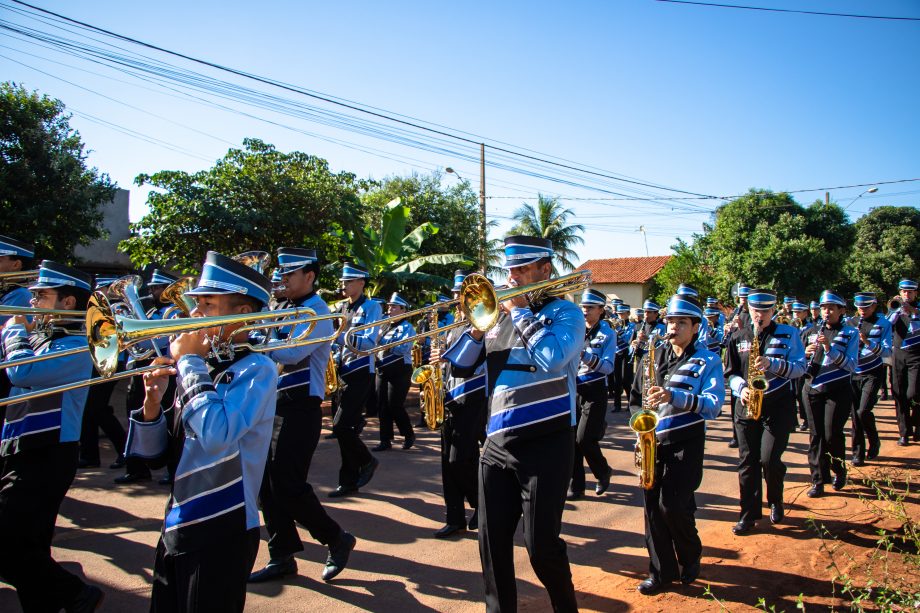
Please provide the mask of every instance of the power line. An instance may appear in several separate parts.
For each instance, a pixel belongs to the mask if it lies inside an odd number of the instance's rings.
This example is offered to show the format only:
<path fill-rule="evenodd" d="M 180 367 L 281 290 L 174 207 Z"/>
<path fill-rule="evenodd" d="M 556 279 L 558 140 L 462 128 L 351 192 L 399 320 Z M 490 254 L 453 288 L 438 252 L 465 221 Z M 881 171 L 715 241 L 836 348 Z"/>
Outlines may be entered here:
<path fill-rule="evenodd" d="M 825 16 L 880 20 L 905 21 L 920 21 L 919 17 L 885 16 L 840 13 L 776 8 L 748 6 L 707 2 L 691 0 L 655 0 L 659 2 L 719 8 L 725 8 L 769 12 L 799 14 L 818 16 Z"/>

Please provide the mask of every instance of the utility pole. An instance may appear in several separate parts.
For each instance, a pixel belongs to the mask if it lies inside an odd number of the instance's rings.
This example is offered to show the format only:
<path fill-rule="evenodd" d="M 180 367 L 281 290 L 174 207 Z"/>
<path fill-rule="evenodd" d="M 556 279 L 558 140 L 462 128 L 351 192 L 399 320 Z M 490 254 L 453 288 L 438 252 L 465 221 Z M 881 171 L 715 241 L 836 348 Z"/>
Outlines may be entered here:
<path fill-rule="evenodd" d="M 485 276 L 487 268 L 487 262 L 486 258 L 487 250 L 486 209 L 485 174 L 485 145 L 481 142 L 480 155 L 480 191 L 479 195 L 480 199 L 480 251 L 479 256 L 481 269 L 481 273 Z"/>

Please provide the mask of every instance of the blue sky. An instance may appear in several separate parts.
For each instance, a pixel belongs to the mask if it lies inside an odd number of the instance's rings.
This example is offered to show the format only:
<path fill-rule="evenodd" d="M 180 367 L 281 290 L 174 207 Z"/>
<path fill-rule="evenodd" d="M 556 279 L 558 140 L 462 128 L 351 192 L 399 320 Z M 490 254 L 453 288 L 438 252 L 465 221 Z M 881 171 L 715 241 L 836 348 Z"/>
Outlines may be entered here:
<path fill-rule="evenodd" d="M 733 195 L 754 187 L 791 191 L 919 178 L 920 109 L 920 21 L 900 22 L 755 12 L 635 0 L 557 3 L 305 2 L 58 2 L 34 0 L 37 6 L 182 53 L 473 134 L 494 141 L 661 186 L 708 195 Z M 169 168 L 191 171 L 207 167 L 245 137 L 258 137 L 284 150 L 300 150 L 326 158 L 333 168 L 375 178 L 452 166 L 479 191 L 477 164 L 449 154 L 414 149 L 233 102 L 223 104 L 299 130 L 283 128 L 192 101 L 172 91 L 32 43 L 0 29 L 2 76 L 61 99 L 76 113 L 72 121 L 92 151 L 89 161 L 132 192 L 132 217 L 143 214 L 145 192 L 131 183 L 136 174 Z M 507 228 L 512 210 L 538 192 L 561 197 L 588 229 L 580 259 L 645 255 L 640 225 L 646 228 L 649 254 L 666 254 L 676 239 L 697 232 L 719 200 L 616 201 L 613 194 L 492 168 L 487 169 L 488 214 Z M 740 4 L 850 13 L 920 17 L 919 2 L 886 0 L 746 0 Z M 877 194 L 864 194 L 849 210 L 853 219 L 879 204 L 919 205 L 920 181 L 880 186 Z M 61 33 L 21 14 L 9 0 L 0 0 L 0 20 Z M 297 100 L 303 98 L 198 67 L 194 70 Z M 846 205 L 867 188 L 832 189 L 831 198 Z M 635 185 L 605 180 L 603 189 L 636 197 Z M 825 195 L 817 191 L 795 195 L 803 205 Z M 560 177 L 564 171 L 543 165 L 540 173 Z M 659 198 L 682 194 L 641 188 Z M 455 149 L 478 157 L 478 149 L 458 144 Z M 588 176 L 580 176 L 577 182 L 599 186 Z M 152 144 L 123 129 L 159 140 Z M 376 149 L 377 156 L 354 149 Z"/>

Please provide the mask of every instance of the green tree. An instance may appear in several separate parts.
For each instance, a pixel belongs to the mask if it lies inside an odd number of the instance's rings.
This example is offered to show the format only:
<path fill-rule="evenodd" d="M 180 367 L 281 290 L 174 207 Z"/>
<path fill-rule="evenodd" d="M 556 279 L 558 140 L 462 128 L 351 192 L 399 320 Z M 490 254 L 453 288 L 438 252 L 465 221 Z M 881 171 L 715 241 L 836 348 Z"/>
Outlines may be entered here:
<path fill-rule="evenodd" d="M 339 261 L 348 251 L 341 234 L 359 220 L 361 207 L 358 192 L 368 185 L 348 172 L 332 173 L 324 159 L 300 152 L 285 153 L 258 139 L 245 139 L 243 149 L 232 149 L 211 168 L 194 173 L 164 170 L 151 175 L 143 174 L 135 179 L 136 184 L 154 186 L 148 197 L 149 213 L 132 226 L 132 237 L 120 244 L 138 267 L 155 262 L 188 274 L 199 268 L 207 250 L 215 250 L 228 255 L 256 249 L 274 253 L 278 247 L 299 246 L 317 249 L 326 262 Z M 337 273 L 321 275 L 321 287 L 338 287 Z"/>
<path fill-rule="evenodd" d="M 573 210 L 564 208 L 556 198 L 551 198 L 538 194 L 536 206 L 525 203 L 514 212 L 513 218 L 516 223 L 507 235 L 523 235 L 541 237 L 550 240 L 554 248 L 553 269 L 557 274 L 560 268 L 567 273 L 574 270 L 578 255 L 573 249 L 576 245 L 583 244 L 584 240 L 579 234 L 584 232 L 585 228 L 580 224 L 569 224 L 569 219 L 573 214 Z"/>
<path fill-rule="evenodd" d="M 87 166 L 84 145 L 78 132 L 69 126 L 70 117 L 61 101 L 31 92 L 14 83 L 6 82 L 0 84 L 0 233 L 36 243 L 36 258 L 49 258 L 66 262 L 74 262 L 73 250 L 78 245 L 85 245 L 105 235 L 102 226 L 104 205 L 113 199 L 116 188 L 107 175 Z"/>
<path fill-rule="evenodd" d="M 367 293 L 372 296 L 386 296 L 387 292 L 397 290 L 406 290 L 410 298 L 419 301 L 426 292 L 436 294 L 439 287 L 452 287 L 452 278 L 423 273 L 420 269 L 435 266 L 447 266 L 449 271 L 456 265 L 468 266 L 473 263 L 460 254 L 422 254 L 422 246 L 439 233 L 439 227 L 427 221 L 406 233 L 411 209 L 396 198 L 384 207 L 379 230 L 370 225 L 346 235 L 346 240 L 350 246 L 352 258 L 367 269 L 370 275 Z"/>
<path fill-rule="evenodd" d="M 654 278 L 650 294 L 658 304 L 665 305 L 681 283 L 686 283 L 696 288 L 704 301 L 707 296 L 718 296 L 712 266 L 706 256 L 707 249 L 705 247 L 708 241 L 705 236 L 695 235 L 693 243 L 688 243 L 678 238 L 678 243 L 672 246 L 673 255 Z"/>
<path fill-rule="evenodd" d="M 856 238 L 851 252 L 846 261 L 845 272 L 852 284 L 851 291 L 876 291 L 881 298 L 897 294 L 897 282 L 904 277 L 916 279 L 920 274 L 920 210 L 914 207 L 881 206 L 873 209 L 854 223 Z"/>

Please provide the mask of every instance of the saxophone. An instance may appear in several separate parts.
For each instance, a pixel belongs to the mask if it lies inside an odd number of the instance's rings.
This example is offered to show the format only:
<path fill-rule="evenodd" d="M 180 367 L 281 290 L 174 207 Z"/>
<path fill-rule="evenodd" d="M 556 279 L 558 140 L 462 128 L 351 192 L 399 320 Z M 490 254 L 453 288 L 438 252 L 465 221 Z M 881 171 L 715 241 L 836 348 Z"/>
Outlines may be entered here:
<path fill-rule="evenodd" d="M 755 326 L 753 338 L 749 352 L 748 373 L 747 384 L 750 391 L 747 405 L 745 419 L 758 420 L 761 416 L 764 393 L 768 387 L 768 383 L 766 378 L 762 369 L 757 368 L 756 363 L 760 353 L 759 331 Z"/>
<path fill-rule="evenodd" d="M 444 420 L 444 389 L 440 364 L 424 364 L 414 370 L 411 376 L 412 382 L 420 386 L 420 402 L 425 422 L 429 429 L 434 430 L 438 429 Z M 435 331 L 438 327 L 438 315 L 436 310 L 432 310 L 429 316 L 429 329 Z M 431 350 L 440 349 L 441 345 L 440 335 L 433 335 L 431 342 Z"/>
<path fill-rule="evenodd" d="M 659 338 L 658 334 L 653 334 L 648 340 L 648 350 L 644 358 L 643 367 L 643 405 L 641 410 L 632 415 L 629 421 L 629 426 L 637 435 L 635 450 L 635 460 L 636 466 L 639 470 L 639 485 L 646 490 L 653 489 L 655 478 L 655 463 L 656 449 L 658 444 L 655 432 L 659 420 L 656 409 L 649 400 L 649 389 L 656 385 L 657 375 L 655 357 L 655 346 Z"/>

